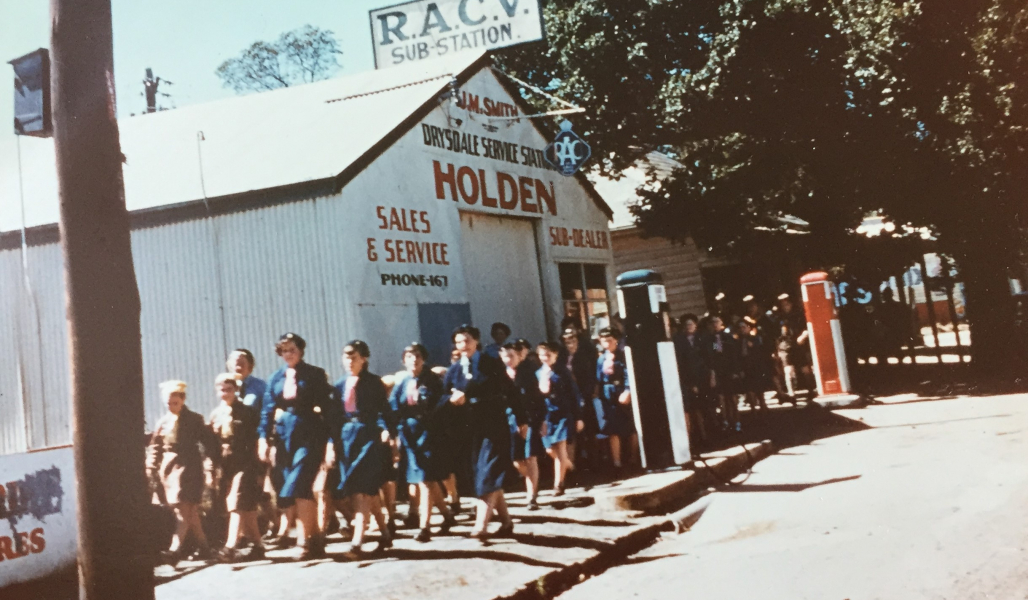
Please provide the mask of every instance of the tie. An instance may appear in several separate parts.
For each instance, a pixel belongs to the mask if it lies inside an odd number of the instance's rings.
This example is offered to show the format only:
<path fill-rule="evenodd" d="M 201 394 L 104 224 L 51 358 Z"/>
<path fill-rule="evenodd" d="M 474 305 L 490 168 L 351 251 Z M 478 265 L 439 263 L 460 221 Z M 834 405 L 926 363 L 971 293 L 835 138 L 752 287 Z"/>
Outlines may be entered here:
<path fill-rule="evenodd" d="M 418 389 L 417 380 L 413 378 L 409 380 L 407 392 L 407 404 L 410 406 L 415 406 L 418 402 L 420 395 Z"/>
<path fill-rule="evenodd" d="M 603 369 L 603 373 L 608 376 L 614 374 L 614 356 L 611 352 L 607 352 L 604 358 Z"/>
<path fill-rule="evenodd" d="M 353 413 L 357 411 L 357 407 L 356 388 L 357 378 L 351 376 L 346 380 L 345 388 L 344 411 L 347 413 Z"/>
<path fill-rule="evenodd" d="M 290 367 L 286 372 L 286 378 L 283 387 L 282 395 L 284 400 L 293 400 L 296 398 L 298 391 L 296 376 L 296 370 Z"/>

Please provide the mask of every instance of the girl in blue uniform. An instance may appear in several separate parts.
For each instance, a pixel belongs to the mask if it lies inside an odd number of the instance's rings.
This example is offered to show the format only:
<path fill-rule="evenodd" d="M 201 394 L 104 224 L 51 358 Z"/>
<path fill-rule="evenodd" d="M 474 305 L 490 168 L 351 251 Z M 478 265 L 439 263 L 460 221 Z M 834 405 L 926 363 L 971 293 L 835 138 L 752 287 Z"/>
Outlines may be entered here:
<path fill-rule="evenodd" d="M 380 491 L 388 480 L 388 471 L 392 466 L 388 418 L 390 414 L 386 390 L 381 378 L 369 372 L 368 365 L 370 350 L 367 344 L 360 340 L 353 340 L 343 348 L 342 359 L 344 370 L 349 374 L 335 383 L 337 406 L 341 406 L 342 422 L 335 451 L 340 473 L 340 482 L 335 493 L 336 501 L 350 501 L 355 518 L 351 552 L 359 555 L 370 514 L 374 517 L 381 533 L 378 549 L 382 550 L 391 547 L 391 535 L 383 510 Z"/>
<path fill-rule="evenodd" d="M 488 535 L 486 529 L 494 510 L 503 523 L 495 535 L 500 536 L 511 535 L 514 526 L 503 495 L 503 486 L 506 474 L 511 464 L 510 433 L 506 411 L 511 407 L 519 424 L 524 424 L 524 417 L 519 406 L 511 404 L 508 394 L 509 384 L 502 362 L 479 351 L 479 330 L 468 325 L 463 325 L 455 330 L 452 338 L 456 349 L 461 353 L 460 359 L 447 370 L 443 384 L 445 399 L 465 411 L 468 427 L 470 457 L 475 495 L 478 497 L 476 522 L 471 536 L 483 539 Z"/>
<path fill-rule="evenodd" d="M 539 477 L 538 457 L 545 453 L 540 433 L 546 407 L 540 394 L 534 373 L 535 367 L 522 359 L 531 348 L 525 340 L 520 340 L 503 345 L 500 355 L 513 386 L 514 399 L 522 405 L 528 425 L 526 436 L 521 437 L 520 428 L 513 410 L 507 412 L 512 441 L 512 459 L 515 467 L 526 481 L 527 508 L 534 511 L 540 509 L 537 501 Z"/>
<path fill-rule="evenodd" d="M 317 526 L 317 508 L 313 495 L 313 484 L 325 456 L 326 447 L 338 422 L 338 411 L 331 399 L 331 389 L 325 371 L 303 361 L 306 342 L 295 333 L 286 333 L 276 345 L 276 351 L 286 364 L 269 378 L 262 406 L 258 451 L 262 461 L 267 462 L 269 455 L 268 438 L 274 434 L 276 449 L 275 479 L 278 484 L 278 505 L 282 510 L 294 507 L 299 525 L 298 541 L 302 547 L 301 560 L 324 556 L 324 543 Z"/>
<path fill-rule="evenodd" d="M 557 342 L 542 342 L 536 349 L 542 365 L 535 373 L 539 393 L 543 396 L 546 406 L 546 415 L 542 425 L 542 441 L 549 456 L 554 459 L 554 496 L 564 495 L 566 473 L 574 467 L 568 451 L 568 444 L 573 441 L 575 433 L 583 428 L 584 424 L 578 417 L 578 404 L 579 394 L 572 375 L 567 369 L 557 365 L 561 347 Z"/>
<path fill-rule="evenodd" d="M 418 342 L 404 348 L 403 358 L 406 374 L 399 378 L 392 391 L 389 402 L 393 414 L 394 434 L 399 441 L 406 460 L 405 478 L 408 483 L 417 486 L 418 511 L 420 530 L 416 538 L 420 543 L 431 540 L 430 520 L 432 507 L 436 507 L 444 519 L 440 533 L 446 534 L 455 521 L 445 501 L 441 482 L 448 478 L 450 469 L 446 456 L 446 413 L 449 405 L 444 398 L 442 380 L 425 365 L 428 355 L 427 349 Z"/>
<path fill-rule="evenodd" d="M 611 328 L 604 328 L 599 333 L 599 340 L 604 352 L 597 360 L 596 366 L 597 394 L 593 401 L 599 429 L 598 439 L 609 439 L 610 455 L 615 469 L 622 469 L 622 445 L 631 439 L 635 432 L 634 419 L 630 409 L 631 395 L 629 388 L 629 377 L 624 354 L 619 348 L 618 337 Z"/>

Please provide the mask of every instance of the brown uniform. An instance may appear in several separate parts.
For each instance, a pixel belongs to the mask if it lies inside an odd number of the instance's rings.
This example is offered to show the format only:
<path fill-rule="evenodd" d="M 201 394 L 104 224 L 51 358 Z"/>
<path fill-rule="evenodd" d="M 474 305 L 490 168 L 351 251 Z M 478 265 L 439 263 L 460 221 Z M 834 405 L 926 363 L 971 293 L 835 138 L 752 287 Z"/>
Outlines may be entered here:
<path fill-rule="evenodd" d="M 199 503 L 204 489 L 204 469 L 200 446 L 209 453 L 210 434 L 201 415 L 183 407 L 179 415 L 169 413 L 160 419 L 151 438 L 149 452 L 152 462 L 152 467 L 156 469 L 163 488 L 166 501 L 170 506 L 182 503 Z"/>
<path fill-rule="evenodd" d="M 220 444 L 220 450 L 212 458 L 216 468 L 215 480 L 219 500 L 224 502 L 225 510 L 246 512 L 257 510 L 261 492 L 263 469 L 257 455 L 258 427 L 260 416 L 256 409 L 236 400 L 231 406 L 223 403 L 210 414 L 210 429 Z"/>

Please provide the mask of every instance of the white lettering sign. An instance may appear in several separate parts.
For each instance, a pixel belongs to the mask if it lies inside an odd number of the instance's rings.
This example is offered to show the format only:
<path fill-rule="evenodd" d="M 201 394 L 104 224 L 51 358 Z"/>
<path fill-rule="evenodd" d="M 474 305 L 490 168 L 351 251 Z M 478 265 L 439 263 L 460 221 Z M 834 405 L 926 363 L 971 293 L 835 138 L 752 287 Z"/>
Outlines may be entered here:
<path fill-rule="evenodd" d="M 370 11 L 376 68 L 384 68 L 431 58 L 446 56 L 461 52 L 487 50 L 540 40 L 544 38 L 540 0 L 416 0 L 409 2 Z"/>

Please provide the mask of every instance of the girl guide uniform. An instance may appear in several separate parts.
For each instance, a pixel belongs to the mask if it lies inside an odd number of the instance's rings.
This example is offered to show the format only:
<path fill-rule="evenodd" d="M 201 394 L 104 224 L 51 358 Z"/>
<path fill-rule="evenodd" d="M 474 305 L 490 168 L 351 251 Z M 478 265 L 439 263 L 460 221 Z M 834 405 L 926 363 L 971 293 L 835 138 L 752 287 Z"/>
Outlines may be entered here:
<path fill-rule="evenodd" d="M 342 425 L 339 433 L 336 451 L 340 474 L 340 482 L 334 495 L 338 500 L 358 493 L 376 497 L 381 487 L 388 481 L 392 466 L 392 455 L 388 445 L 381 440 L 382 432 L 391 430 L 388 420 L 390 412 L 385 385 L 380 377 L 369 372 L 366 363 L 360 374 L 339 379 L 335 385 L 336 404 L 342 408 Z"/>
<path fill-rule="evenodd" d="M 312 486 L 324 460 L 326 444 L 338 429 L 339 415 L 338 404 L 332 402 L 332 391 L 325 370 L 301 361 L 294 368 L 282 367 L 270 377 L 262 406 L 260 438 L 267 439 L 274 434 L 276 451 L 273 475 L 278 488 L 278 506 L 283 509 L 294 505 L 296 499 L 313 500 Z M 302 350 L 303 340 L 294 334 L 286 334 L 292 338 Z"/>
<path fill-rule="evenodd" d="M 425 366 L 418 377 L 408 372 L 393 388 L 389 401 L 390 408 L 393 414 L 394 435 L 400 442 L 404 450 L 406 482 L 413 484 L 444 481 L 452 471 L 446 447 L 447 439 L 447 427 L 446 418 L 448 403 L 444 396 L 442 380 Z"/>
<path fill-rule="evenodd" d="M 451 395 L 450 390 L 455 389 L 465 394 L 466 403 L 463 407 L 467 420 L 475 497 L 482 498 L 503 488 L 506 474 L 511 467 L 511 436 L 507 416 L 507 408 L 512 410 L 518 423 L 525 423 L 525 417 L 519 402 L 512 401 L 508 377 L 502 362 L 486 354 L 479 349 L 470 357 L 463 357 L 449 367 L 443 382 L 444 400 L 448 403 Z"/>
<path fill-rule="evenodd" d="M 545 364 L 536 371 L 537 389 L 544 399 L 546 410 L 544 421 L 546 425 L 546 433 L 541 437 L 545 447 L 549 448 L 560 442 L 573 442 L 578 420 L 579 393 L 571 372 L 557 364 L 554 369 Z"/>
<path fill-rule="evenodd" d="M 519 363 L 512 374 L 510 368 L 506 369 L 514 390 L 514 400 L 511 404 L 520 404 L 523 408 L 524 417 L 529 431 L 523 440 L 519 433 L 519 423 L 513 409 L 508 409 L 508 421 L 512 442 L 511 460 L 520 461 L 533 457 L 543 456 L 545 452 L 541 434 L 542 425 L 547 412 L 547 407 L 540 392 L 535 374 L 536 366 L 527 360 Z"/>
<path fill-rule="evenodd" d="M 593 401 L 599 428 L 598 438 L 607 438 L 611 436 L 628 437 L 635 433 L 634 419 L 630 412 L 630 406 L 620 404 L 619 400 L 622 393 L 631 386 L 623 351 L 619 350 L 615 352 L 606 351 L 598 358 L 596 366 L 596 376 L 599 394 Z"/>

